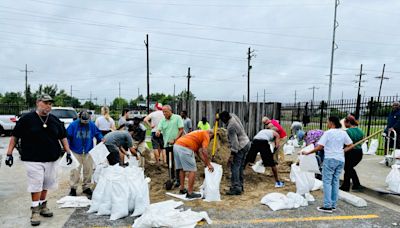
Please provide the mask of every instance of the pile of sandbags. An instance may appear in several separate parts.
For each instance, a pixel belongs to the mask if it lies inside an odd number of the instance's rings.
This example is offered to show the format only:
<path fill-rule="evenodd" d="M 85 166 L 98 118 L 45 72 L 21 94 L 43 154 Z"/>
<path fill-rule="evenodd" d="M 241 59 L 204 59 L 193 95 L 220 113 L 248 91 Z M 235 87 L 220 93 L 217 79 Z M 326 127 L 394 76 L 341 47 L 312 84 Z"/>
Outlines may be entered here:
<path fill-rule="evenodd" d="M 152 204 L 151 204 L 139 218 L 135 219 L 134 223 L 131 227 L 140 228 L 165 227 L 178 228 L 184 227 L 187 228 L 196 227 L 198 221 L 205 220 L 209 224 L 213 223 L 205 211 L 199 212 L 195 212 L 190 210 L 176 209 L 184 204 L 180 201 L 170 200 Z"/>
<path fill-rule="evenodd" d="M 113 166 L 103 167 L 101 171 L 98 175 L 98 182 L 92 196 L 92 201 L 88 213 L 93 213 L 97 212 L 97 215 L 110 215 L 110 220 L 114 220 L 128 216 L 130 212 L 133 212 L 132 216 L 136 216 L 141 215 L 150 204 L 148 184 L 144 175 L 143 169 L 135 166 L 131 166 L 124 168 L 117 164 Z"/>
<path fill-rule="evenodd" d="M 322 188 L 322 181 L 319 180 L 315 178 L 315 174 L 311 172 L 302 171 L 299 166 L 295 165 L 297 164 L 292 164 L 291 166 L 290 179 L 292 183 L 293 181 L 296 185 L 296 193 L 303 195 L 309 193 L 310 191 L 314 191 L 318 190 Z"/>
<path fill-rule="evenodd" d="M 385 181 L 388 186 L 389 190 L 398 193 L 400 193 L 400 165 L 395 165 L 397 164 L 393 165 L 392 164 L 392 169 L 391 171 L 386 178 L 386 180 Z"/>

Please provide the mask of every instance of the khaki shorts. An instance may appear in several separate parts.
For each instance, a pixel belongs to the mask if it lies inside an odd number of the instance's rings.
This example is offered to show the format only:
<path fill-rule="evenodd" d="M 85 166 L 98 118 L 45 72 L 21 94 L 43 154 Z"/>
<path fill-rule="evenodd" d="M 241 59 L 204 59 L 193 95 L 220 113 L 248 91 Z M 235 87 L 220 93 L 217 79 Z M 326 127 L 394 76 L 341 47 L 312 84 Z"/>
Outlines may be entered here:
<path fill-rule="evenodd" d="M 43 190 L 54 189 L 58 187 L 56 179 L 57 175 L 56 169 L 57 165 L 57 162 L 24 162 L 26 168 L 28 180 L 28 184 L 27 191 L 33 193 L 40 192 Z"/>

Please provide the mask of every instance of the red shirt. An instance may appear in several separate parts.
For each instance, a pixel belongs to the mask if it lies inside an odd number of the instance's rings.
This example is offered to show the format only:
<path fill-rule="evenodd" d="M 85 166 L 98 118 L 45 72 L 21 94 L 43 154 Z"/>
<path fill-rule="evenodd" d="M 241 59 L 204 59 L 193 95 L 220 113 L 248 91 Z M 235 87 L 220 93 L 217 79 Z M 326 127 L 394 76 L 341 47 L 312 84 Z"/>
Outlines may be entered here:
<path fill-rule="evenodd" d="M 278 133 L 281 139 L 287 136 L 286 132 L 285 131 L 280 124 L 276 120 L 272 119 L 271 121 L 270 119 L 270 123 L 275 126 L 278 130 Z"/>

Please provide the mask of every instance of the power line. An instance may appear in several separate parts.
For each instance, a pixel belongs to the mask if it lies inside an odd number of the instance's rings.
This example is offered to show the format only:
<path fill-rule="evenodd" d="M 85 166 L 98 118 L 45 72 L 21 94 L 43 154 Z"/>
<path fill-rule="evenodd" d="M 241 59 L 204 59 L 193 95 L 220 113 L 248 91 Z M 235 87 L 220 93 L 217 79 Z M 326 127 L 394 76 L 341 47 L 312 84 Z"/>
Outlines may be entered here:
<path fill-rule="evenodd" d="M 380 79 L 380 84 L 378 96 L 378 104 L 380 99 L 381 93 L 381 92 L 383 80 L 387 80 L 389 79 L 388 77 L 384 77 L 385 69 L 385 65 L 384 63 L 381 76 L 376 77 L 374 78 Z"/>
<path fill-rule="evenodd" d="M 335 42 L 336 29 L 339 25 L 336 19 L 337 13 L 337 8 L 339 4 L 339 0 L 335 0 L 335 1 L 334 20 L 332 38 L 331 54 L 330 67 L 329 81 L 328 100 L 328 105 L 330 105 L 332 90 L 332 83 L 333 71 L 334 55 L 335 51 L 338 47 L 336 43 Z"/>

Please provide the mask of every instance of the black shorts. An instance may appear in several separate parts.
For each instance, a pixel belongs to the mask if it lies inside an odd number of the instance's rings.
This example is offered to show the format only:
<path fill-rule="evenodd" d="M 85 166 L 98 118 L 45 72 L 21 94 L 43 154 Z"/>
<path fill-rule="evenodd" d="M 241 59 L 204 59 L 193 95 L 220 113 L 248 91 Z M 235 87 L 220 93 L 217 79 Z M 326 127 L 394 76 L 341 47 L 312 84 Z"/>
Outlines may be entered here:
<path fill-rule="evenodd" d="M 161 133 L 159 137 L 158 137 L 154 134 L 157 132 L 152 132 L 151 135 L 151 140 L 153 149 L 161 149 L 165 148 L 163 147 L 164 143 L 162 134 Z"/>
<path fill-rule="evenodd" d="M 107 159 L 110 165 L 114 165 L 119 163 L 120 161 L 119 151 L 118 147 L 117 147 L 113 145 L 105 145 L 108 150 L 110 153 L 107 157 Z"/>
<path fill-rule="evenodd" d="M 256 139 L 252 141 L 251 148 L 249 154 L 254 154 L 256 155 L 259 151 L 263 162 L 264 167 L 265 166 L 272 167 L 276 165 L 273 158 L 273 154 L 271 151 L 269 142 L 266 140 L 258 140 Z"/>

